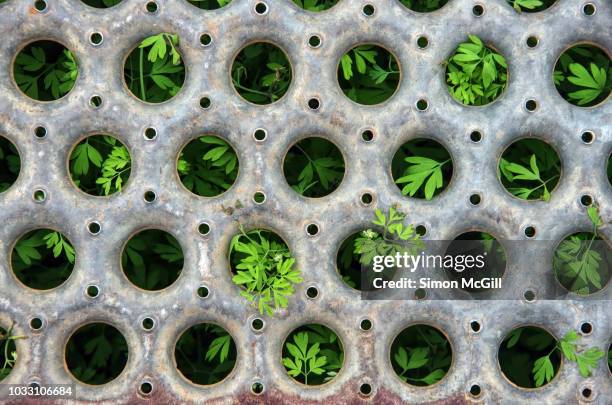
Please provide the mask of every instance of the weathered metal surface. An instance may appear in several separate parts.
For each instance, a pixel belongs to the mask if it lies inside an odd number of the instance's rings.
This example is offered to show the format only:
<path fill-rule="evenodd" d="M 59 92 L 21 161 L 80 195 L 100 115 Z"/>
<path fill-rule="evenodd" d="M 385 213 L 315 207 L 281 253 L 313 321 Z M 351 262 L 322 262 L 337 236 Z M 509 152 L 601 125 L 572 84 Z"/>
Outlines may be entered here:
<path fill-rule="evenodd" d="M 36 11 L 33 1 L 10 0 L 0 7 L 0 133 L 15 142 L 22 157 L 22 171 L 15 185 L 0 198 L 0 325 L 16 324 L 15 333 L 30 336 L 17 342 L 19 362 L 5 383 L 74 383 L 65 366 L 62 353 L 69 334 L 86 322 L 104 319 L 120 329 L 129 344 L 129 361 L 121 377 L 102 387 L 77 384 L 78 400 L 126 403 L 146 398 L 137 392 L 143 380 L 152 381 L 156 401 L 229 403 L 325 401 L 336 403 L 464 402 L 507 403 L 571 403 L 581 401 L 581 387 L 592 388 L 592 403 L 609 403 L 612 393 L 609 372 L 603 361 L 590 379 L 581 379 L 576 366 L 562 366 L 554 381 L 540 390 L 519 389 L 507 381 L 498 369 L 497 350 L 504 336 L 518 324 L 536 324 L 559 336 L 589 320 L 594 330 L 582 343 L 608 348 L 612 334 L 608 286 L 596 299 L 525 302 L 519 288 L 510 289 L 513 300 L 479 301 L 360 301 L 359 294 L 343 284 L 334 267 L 337 249 L 346 236 L 368 224 L 374 206 L 400 205 L 409 222 L 426 225 L 428 239 L 450 239 L 469 229 L 480 228 L 502 239 L 522 239 L 525 225 L 536 227 L 538 246 L 508 253 L 507 277 L 524 277 L 536 292 L 556 282 L 550 266 L 554 247 L 566 234 L 590 228 L 579 197 L 590 193 L 599 204 L 605 220 L 612 218 L 612 189 L 605 176 L 605 165 L 612 148 L 612 103 L 581 109 L 562 100 L 550 78 L 557 57 L 569 45 L 586 40 L 612 50 L 612 6 L 606 0 L 594 0 L 596 15 L 586 17 L 582 12 L 583 1 L 560 0 L 546 12 L 517 14 L 504 0 L 481 1 L 486 13 L 480 18 L 472 15 L 473 0 L 452 0 L 437 13 L 412 13 L 395 0 L 372 0 L 376 13 L 369 18 L 362 14 L 363 1 L 343 0 L 329 11 L 314 14 L 299 9 L 287 0 L 266 0 L 268 13 L 256 15 L 253 0 L 235 0 L 223 9 L 206 12 L 179 0 L 157 0 L 159 11 L 148 14 L 145 0 L 125 0 L 113 9 L 93 9 L 76 0 L 48 0 L 45 12 Z M 234 220 L 275 230 L 288 242 L 306 279 L 285 311 L 266 321 L 265 329 L 257 334 L 249 328 L 255 314 L 232 283 L 226 256 L 228 242 L 237 229 Z M 497 101 L 485 107 L 466 107 L 453 101 L 445 87 L 442 62 L 469 33 L 478 35 L 506 55 L 510 71 L 508 91 Z M 148 105 L 131 96 L 122 81 L 123 58 L 146 36 L 164 31 L 178 33 L 187 73 L 183 90 L 173 99 L 161 105 Z M 562 178 L 550 202 L 526 202 L 511 197 L 496 179 L 497 160 L 506 146 L 522 136 L 538 136 L 554 145 L 563 163 Z M 37 226 L 61 229 L 75 245 L 78 259 L 71 278 L 59 288 L 43 293 L 18 284 L 9 267 L 11 246 L 22 233 Z M 126 191 L 109 198 L 89 197 L 73 187 L 66 168 L 70 149 L 84 134 L 103 132 L 115 135 L 130 149 L 134 163 Z M 13 58 L 24 44 L 43 37 L 59 41 L 74 52 L 81 68 L 74 90 L 61 100 L 47 103 L 31 101 L 18 90 L 11 76 Z M 144 292 L 131 285 L 119 269 L 121 246 L 135 230 L 153 225 L 176 235 L 185 253 L 185 269 L 176 283 L 161 292 Z M 201 387 L 190 384 L 174 369 L 173 345 L 184 328 L 202 321 L 217 322 L 229 331 L 239 347 L 234 373 L 218 385 Z M 336 65 L 345 51 L 362 42 L 379 43 L 393 52 L 401 64 L 402 76 L 398 92 L 386 103 L 372 107 L 358 106 L 343 95 L 336 81 Z M 419 322 L 434 324 L 449 336 L 454 356 L 452 368 L 440 383 L 425 389 L 402 384 L 390 367 L 389 352 L 392 340 L 407 324 Z M 271 106 L 254 106 L 241 99 L 231 87 L 229 73 L 233 57 L 246 42 L 266 39 L 284 48 L 293 66 L 293 82 L 285 97 Z M 285 373 L 280 357 L 282 341 L 293 328 L 309 322 L 325 323 L 341 336 L 346 356 L 343 369 L 331 383 L 317 387 L 300 386 Z M 203 132 L 226 137 L 236 148 L 241 168 L 235 187 L 217 198 L 200 198 L 186 191 L 178 180 L 175 163 L 181 146 Z M 448 190 L 430 202 L 403 197 L 393 182 L 389 169 L 392 156 L 404 141 L 424 134 L 441 142 L 453 156 L 454 176 Z M 306 135 L 324 136 L 340 147 L 347 165 L 345 179 L 335 193 L 320 199 L 304 199 L 292 191 L 283 178 L 281 162 L 292 142 Z M 142 331 L 140 321 L 147 315 L 158 322 L 151 332 Z M 86 298 L 85 288 L 92 283 L 101 287 L 98 299 Z M 96 237 L 88 234 L 87 223 L 99 220 L 103 230 Z M 29 331 L 29 319 L 35 316 L 45 320 L 41 331 Z M 268 130 L 267 140 L 256 143 L 251 135 L 257 127 Z M 363 143 L 360 134 L 365 127 L 375 130 L 374 142 Z M 596 133 L 593 144 L 583 144 L 579 134 L 588 129 Z M 44 203 L 35 203 L 31 195 L 39 187 L 49 195 Z M 266 391 L 259 397 L 249 392 L 254 381 L 263 382 Z M 196 230 L 201 220 L 211 224 L 211 233 L 203 238 Z M 105 41 L 97 47 L 88 42 L 92 32 L 102 32 Z M 373 193 L 375 201 L 369 208 L 359 202 L 362 192 Z M 360 331 L 358 322 L 367 316 L 374 323 L 371 332 Z M 322 45 L 314 50 L 306 42 L 312 33 L 321 36 Z M 306 234 L 305 225 L 317 222 L 321 232 L 313 238 Z M 358 394 L 361 383 L 371 383 L 374 392 L 367 398 Z M 306 100 L 316 96 L 322 103 L 317 113 L 309 110 Z M 223 210 L 238 200 L 245 206 L 229 217 Z M 268 200 L 259 206 L 251 200 L 255 191 L 264 191 Z M 93 110 L 87 102 L 94 95 L 102 96 L 103 107 Z M 146 127 L 157 128 L 157 139 L 147 141 L 142 134 Z M 144 191 L 155 190 L 158 199 L 150 205 L 142 199 Z M 485 135 L 480 143 L 470 142 L 469 133 L 477 128 Z M 195 293 L 201 284 L 208 286 L 212 295 L 203 300 Z M 212 35 L 213 44 L 203 48 L 198 39 L 203 32 Z M 415 43 L 419 35 L 427 35 L 430 45 L 422 51 Z M 526 99 L 536 99 L 539 108 L 530 114 L 524 107 Z M 423 97 L 429 101 L 428 111 L 416 111 L 415 102 Z M 477 400 L 470 397 L 470 385 L 479 384 L 483 392 Z M 305 296 L 306 287 L 315 285 L 320 296 L 313 300 Z M 541 40 L 534 50 L 524 45 L 529 34 Z M 37 140 L 32 131 L 43 124 L 49 135 Z M 467 199 L 477 191 L 483 202 L 474 208 Z M 483 329 L 475 334 L 468 328 L 471 320 L 479 320 Z M 213 107 L 202 111 L 198 100 L 207 95 Z M 608 223 L 602 230 L 610 241 L 612 230 Z"/>

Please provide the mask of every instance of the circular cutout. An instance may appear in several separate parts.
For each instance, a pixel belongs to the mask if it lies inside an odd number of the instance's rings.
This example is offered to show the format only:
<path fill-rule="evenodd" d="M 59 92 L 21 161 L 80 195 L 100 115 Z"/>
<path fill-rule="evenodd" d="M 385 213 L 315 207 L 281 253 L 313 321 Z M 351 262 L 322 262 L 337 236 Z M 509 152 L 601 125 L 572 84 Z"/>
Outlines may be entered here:
<path fill-rule="evenodd" d="M 267 14 L 268 10 L 268 7 L 266 3 L 260 2 L 255 4 L 255 12 L 260 15 L 264 15 Z"/>
<path fill-rule="evenodd" d="M 477 17 L 482 17 L 480 16 L 484 15 L 485 10 L 483 5 L 478 4 L 474 6 L 473 5 L 472 11 L 473 15 Z"/>
<path fill-rule="evenodd" d="M 211 101 L 209 97 L 202 97 L 199 102 L 200 107 L 203 109 L 209 109 L 211 106 Z"/>
<path fill-rule="evenodd" d="M 155 327 L 156 323 L 154 319 L 147 317 L 143 319 L 141 323 L 142 328 L 146 331 L 150 331 Z"/>
<path fill-rule="evenodd" d="M 102 106 L 102 100 L 100 96 L 94 96 L 90 98 L 89 103 L 90 107 L 96 109 Z"/>
<path fill-rule="evenodd" d="M 102 44 L 103 40 L 103 35 L 99 32 L 95 32 L 90 35 L 90 43 L 95 46 Z"/>
<path fill-rule="evenodd" d="M 252 393 L 256 395 L 260 395 L 264 392 L 265 388 L 263 383 L 259 382 L 254 382 L 251 387 L 251 389 Z"/>
<path fill-rule="evenodd" d="M 283 164 L 283 172 L 286 180 L 293 190 L 305 197 L 318 198 L 326 196 L 338 188 L 344 176 L 345 170 L 344 158 L 336 145 L 326 139 L 318 137 L 311 137 L 303 139 L 292 146 L 286 154 Z"/>
<path fill-rule="evenodd" d="M 259 128 L 261 129 L 256 129 L 253 134 L 254 139 L 258 142 L 263 142 L 267 137 L 267 131 L 264 129 L 263 129 Z"/>
<path fill-rule="evenodd" d="M 154 191 L 150 190 L 147 190 L 143 195 L 143 199 L 144 199 L 146 203 L 153 203 L 156 199 L 157 197 Z"/>
<path fill-rule="evenodd" d="M 610 278 L 610 273 L 608 267 L 612 259 L 612 252 L 606 241 L 600 238 L 595 227 L 595 232 L 578 232 L 570 235 L 560 242 L 555 251 L 553 258 L 553 267 L 557 279 L 563 287 L 569 291 L 579 295 L 588 295 L 601 290 L 606 286 Z"/>
<path fill-rule="evenodd" d="M 428 108 L 428 103 L 426 100 L 422 99 L 421 99 L 417 101 L 416 106 L 419 111 L 426 111 Z"/>
<path fill-rule="evenodd" d="M 211 35 L 207 33 L 200 35 L 200 41 L 201 45 L 206 47 L 211 45 L 213 40 Z"/>
<path fill-rule="evenodd" d="M 589 388 L 587 387 L 582 389 L 581 394 L 584 398 L 590 398 L 592 394 L 592 390 Z"/>
<path fill-rule="evenodd" d="M 481 106 L 489 104 L 499 98 L 507 88 L 508 70 L 506 60 L 498 51 L 489 46 L 486 46 L 480 38 L 474 35 L 469 35 L 469 41 L 459 44 L 455 51 L 447 61 L 446 74 L 446 82 L 448 91 L 455 100 L 467 106 Z M 465 82 L 470 83 L 467 87 Z"/>
<path fill-rule="evenodd" d="M 34 3 L 34 7 L 35 7 L 37 11 L 41 12 L 46 10 L 47 6 L 47 5 L 46 1 L 42 0 L 36 0 Z"/>
<path fill-rule="evenodd" d="M 313 35 L 309 37 L 308 42 L 309 46 L 312 48 L 316 48 L 320 47 L 322 41 L 320 37 L 317 35 Z"/>
<path fill-rule="evenodd" d="M 97 8 L 109 8 L 121 3 L 122 0 L 80 0 L 84 3 L 89 6 Z"/>
<path fill-rule="evenodd" d="M 198 227 L 198 231 L 201 235 L 205 236 L 209 234 L 211 229 L 209 224 L 205 222 L 202 222 Z"/>
<path fill-rule="evenodd" d="M 121 258 L 121 265 L 123 272 L 130 282 L 139 288 L 149 291 L 157 291 L 168 287 L 176 281 L 182 272 L 184 261 L 183 249 L 174 236 L 167 232 L 157 229 L 147 229 L 137 233 L 130 238 L 123 248 Z"/>
<path fill-rule="evenodd" d="M 314 224 L 311 224 L 307 225 L 306 230 L 307 234 L 310 236 L 314 236 L 318 234 L 319 233 L 319 229 L 318 225 Z"/>
<path fill-rule="evenodd" d="M 368 331 L 371 330 L 373 325 L 371 320 L 367 319 L 362 319 L 360 323 L 360 329 L 364 331 Z"/>
<path fill-rule="evenodd" d="M 363 14 L 367 17 L 373 16 L 375 13 L 375 8 L 374 6 L 370 4 L 366 4 L 362 9 Z"/>
<path fill-rule="evenodd" d="M 95 135 L 87 137 L 78 143 L 72 150 L 68 165 L 69 173 L 74 185 L 87 194 L 98 196 L 107 196 L 122 191 L 128 181 L 131 171 L 131 157 L 127 148 L 116 138 L 106 135 Z"/>
<path fill-rule="evenodd" d="M 448 257 L 450 264 L 443 266 L 450 279 L 457 281 L 460 288 L 469 292 L 480 292 L 498 288 L 506 269 L 506 254 L 504 248 L 491 234 L 485 232 L 471 231 L 460 234 L 448 246 L 445 253 L 445 264 Z"/>
<path fill-rule="evenodd" d="M 226 6 L 233 0 L 186 0 L 191 4 L 201 9 L 208 10 L 215 10 Z"/>
<path fill-rule="evenodd" d="M 178 158 L 177 167 L 179 178 L 186 189 L 199 196 L 208 197 L 218 196 L 228 190 L 234 183 L 238 175 L 239 165 L 238 158 L 234 149 L 228 142 L 218 136 L 210 135 L 204 135 L 189 142 L 182 150 Z"/>
<path fill-rule="evenodd" d="M 139 388 L 139 392 L 144 395 L 150 395 L 153 390 L 153 386 L 150 382 L 146 381 L 142 383 Z"/>
<path fill-rule="evenodd" d="M 29 324 L 32 330 L 40 330 L 43 326 L 43 322 L 40 318 L 36 317 L 31 319 Z"/>
<path fill-rule="evenodd" d="M 201 323 L 188 328 L 179 338 L 174 349 L 174 356 L 177 369 L 186 379 L 197 385 L 209 385 L 217 383 L 223 380 L 231 373 L 235 366 L 237 357 L 237 349 L 233 338 L 223 327 L 210 323 Z"/>
<path fill-rule="evenodd" d="M 415 290 L 414 294 L 414 298 L 417 300 L 424 300 L 427 296 L 427 292 L 426 290 L 422 288 L 419 288 Z"/>
<path fill-rule="evenodd" d="M 288 374 L 299 383 L 307 385 L 320 385 L 333 380 L 342 368 L 344 360 L 344 352 L 342 343 L 336 333 L 326 326 L 319 324 L 309 324 L 293 330 L 284 341 L 282 352 L 282 362 Z"/>
<path fill-rule="evenodd" d="M 374 132 L 371 130 L 364 130 L 361 135 L 363 141 L 366 142 L 372 142 L 374 138 Z"/>
<path fill-rule="evenodd" d="M 595 138 L 595 136 L 593 132 L 591 131 L 586 131 L 582 133 L 581 137 L 582 141 L 586 144 L 589 144 L 593 142 Z"/>
<path fill-rule="evenodd" d="M 400 332 L 395 338 L 390 349 L 390 359 L 393 369 L 399 378 L 410 385 L 421 386 L 429 386 L 437 383 L 447 374 L 451 366 L 453 353 L 448 338 L 437 328 L 423 324 L 416 324 L 408 327 Z"/>
<path fill-rule="evenodd" d="M 99 287 L 98 287 L 94 285 L 91 285 L 86 288 L 86 295 L 91 298 L 95 298 L 98 297 L 99 293 Z"/>
<path fill-rule="evenodd" d="M 374 199 L 373 195 L 370 193 L 363 193 L 360 199 L 362 204 L 367 205 L 365 206 L 372 204 L 372 203 Z"/>
<path fill-rule="evenodd" d="M 537 103 L 535 100 L 531 99 L 525 102 L 525 109 L 529 112 L 534 112 L 537 108 Z"/>
<path fill-rule="evenodd" d="M 0 381 L 4 380 L 9 375 L 16 364 L 18 359 L 17 349 L 15 343 L 16 340 L 22 338 L 14 334 L 13 325 L 7 330 L 1 327 L 0 328 L 0 364 L 2 364 L 2 368 L 0 368 Z"/>
<path fill-rule="evenodd" d="M 360 393 L 365 396 L 369 396 L 372 392 L 372 386 L 369 384 L 365 383 L 360 385 Z"/>
<path fill-rule="evenodd" d="M 557 0 L 547 0 L 529 1 L 525 1 L 507 0 L 508 3 L 519 13 L 525 12 L 529 13 L 538 12 L 545 10 L 552 6 Z"/>
<path fill-rule="evenodd" d="M 453 172 L 453 165 L 451 157 L 447 150 L 439 143 L 433 140 L 424 138 L 417 138 L 403 144 L 394 155 L 391 167 L 393 179 L 403 195 L 418 198 L 424 198 L 429 200 L 441 193 L 450 183 Z"/>
<path fill-rule="evenodd" d="M 308 100 L 308 106 L 311 110 L 315 111 L 319 109 L 321 104 L 318 98 L 312 98 Z"/>
<path fill-rule="evenodd" d="M 155 128 L 148 127 L 150 128 L 146 128 L 143 134 L 144 134 L 145 139 L 150 140 L 154 140 L 157 136 L 157 132 Z"/>
<path fill-rule="evenodd" d="M 481 196 L 478 194 L 471 194 L 469 198 L 470 204 L 474 206 L 478 206 L 481 202 Z"/>
<path fill-rule="evenodd" d="M 185 80 L 185 66 L 179 49 L 179 37 L 175 34 L 163 32 L 145 38 L 130 53 L 125 61 L 123 73 L 125 84 L 132 95 L 145 102 L 152 103 L 161 103 L 174 97 L 181 89 Z M 147 6 L 154 3 L 150 1 Z"/>
<path fill-rule="evenodd" d="M 587 207 L 593 204 L 593 200 L 592 196 L 585 194 L 586 195 L 582 195 L 580 201 L 583 206 Z"/>
<path fill-rule="evenodd" d="M 526 301 L 531 302 L 535 300 L 536 296 L 534 292 L 530 290 L 528 290 L 524 292 L 523 296 Z"/>
<path fill-rule="evenodd" d="M 87 227 L 88 231 L 91 235 L 96 235 L 100 233 L 101 231 L 101 227 L 100 223 L 96 221 L 93 221 L 89 223 Z"/>
<path fill-rule="evenodd" d="M 254 331 L 261 331 L 264 327 L 265 326 L 265 322 L 260 318 L 256 318 L 252 320 L 251 325 L 251 326 Z"/>
<path fill-rule="evenodd" d="M 478 332 L 481 330 L 481 326 L 479 322 L 477 321 L 471 321 L 470 323 L 470 327 L 472 331 L 477 333 Z"/>
<path fill-rule="evenodd" d="M 42 189 L 36 189 L 33 194 L 33 198 L 35 202 L 40 203 L 45 202 L 47 197 L 46 191 Z"/>
<path fill-rule="evenodd" d="M 240 50 L 233 62 L 231 70 L 231 77 L 234 88 L 241 97 L 252 103 L 260 105 L 271 104 L 281 99 L 286 93 L 292 80 L 292 69 L 286 53 L 276 45 L 265 42 L 256 42 L 248 45 Z"/>
<path fill-rule="evenodd" d="M 525 237 L 532 238 L 536 235 L 536 231 L 535 227 L 531 226 L 527 226 L 524 230 Z"/>
<path fill-rule="evenodd" d="M 583 107 L 595 106 L 606 100 L 612 90 L 612 82 L 605 78 L 611 64 L 610 58 L 604 49 L 596 45 L 588 44 L 577 44 L 564 51 L 556 62 L 553 74 L 553 80 L 557 90 L 561 96 L 571 104 Z"/>
<path fill-rule="evenodd" d="M 425 36 L 419 36 L 417 39 L 417 45 L 420 49 L 424 49 L 428 47 L 429 43 L 429 41 L 427 37 Z"/>
<path fill-rule="evenodd" d="M 437 0 L 433 1 L 429 0 L 399 0 L 402 5 L 413 11 L 424 13 L 435 11 L 443 7 L 449 0 Z"/>
<path fill-rule="evenodd" d="M 481 388 L 479 385 L 475 384 L 470 387 L 470 395 L 474 396 L 472 397 L 476 397 L 480 396 L 481 392 Z"/>
<path fill-rule="evenodd" d="M 63 45 L 53 41 L 43 40 L 27 44 L 17 55 L 13 64 L 13 76 L 16 83 L 22 92 L 32 99 L 40 101 L 51 101 L 60 99 L 71 91 L 75 84 L 78 74 L 78 67 L 74 54 Z"/>
<path fill-rule="evenodd" d="M 253 201 L 257 204 L 263 204 L 266 200 L 266 196 L 264 192 L 258 191 L 259 192 L 255 192 L 253 196 Z"/>
<path fill-rule="evenodd" d="M 35 137 L 40 139 L 45 138 L 47 134 L 47 130 L 46 128 L 42 126 L 39 126 L 35 128 L 34 133 Z"/>
<path fill-rule="evenodd" d="M 128 360 L 128 348 L 126 340 L 118 329 L 106 323 L 90 323 L 79 328 L 68 340 L 65 350 L 65 362 L 69 372 L 78 380 L 89 385 L 100 385 L 108 383 L 118 377 L 124 369 Z"/>
<path fill-rule="evenodd" d="M 559 182 L 561 171 L 561 163 L 555 150 L 547 143 L 538 139 L 526 138 L 514 142 L 504 151 L 499 162 L 499 179 L 506 190 L 516 197 L 526 200 L 540 200 L 549 201 L 552 193 Z"/>
<path fill-rule="evenodd" d="M 423 225 L 419 225 L 415 227 L 415 230 L 416 234 L 422 237 L 423 236 L 427 233 L 427 228 Z"/>
<path fill-rule="evenodd" d="M 560 350 L 557 346 L 557 341 L 550 333 L 543 329 L 535 326 L 524 326 L 512 330 L 504 339 L 499 348 L 498 355 L 499 365 L 504 376 L 511 382 L 522 388 L 536 388 L 547 384 L 557 375 L 561 362 L 561 355 Z"/>
<path fill-rule="evenodd" d="M 146 4 L 146 8 L 147 12 L 152 13 L 156 13 L 158 10 L 158 6 L 156 2 L 151 1 Z"/>
<path fill-rule="evenodd" d="M 539 43 L 539 39 L 535 36 L 529 36 L 526 41 L 526 45 L 530 48 L 536 48 Z"/>
<path fill-rule="evenodd" d="M 303 9 L 309 11 L 318 12 L 327 10 L 337 4 L 339 0 L 293 0 L 293 3 Z"/>
<path fill-rule="evenodd" d="M 479 143 L 482 139 L 482 133 L 479 131 L 472 131 L 470 134 L 470 140 L 475 143 Z"/>
<path fill-rule="evenodd" d="M 586 3 L 583 7 L 583 11 L 584 15 L 589 16 L 591 16 L 595 14 L 596 10 L 596 8 L 594 4 L 592 3 Z"/>
<path fill-rule="evenodd" d="M 17 279 L 30 288 L 41 290 L 47 290 L 55 288 L 63 284 L 70 276 L 74 267 L 76 257 L 75 250 L 69 240 L 62 233 L 49 229 L 36 229 L 21 236 L 12 249 L 11 260 L 12 269 Z"/>
<path fill-rule="evenodd" d="M 0 193 L 8 190 L 16 181 L 19 175 L 21 167 L 21 161 L 19 152 L 14 144 L 7 138 L 0 136 Z"/>
<path fill-rule="evenodd" d="M 207 298 L 210 294 L 208 287 L 204 286 L 200 286 L 197 291 L 198 296 L 201 298 Z"/>
<path fill-rule="evenodd" d="M 395 56 L 383 47 L 373 44 L 363 44 L 354 47 L 344 54 L 338 64 L 337 74 L 338 82 L 343 93 L 354 102 L 364 105 L 373 105 L 382 103 L 392 97 L 398 88 L 401 74 L 399 62 Z"/>
<path fill-rule="evenodd" d="M 307 289 L 306 292 L 307 297 L 311 299 L 314 299 L 318 297 L 319 293 L 318 289 L 316 287 L 312 286 Z"/>
<path fill-rule="evenodd" d="M 585 322 L 581 324 L 580 329 L 582 333 L 582 334 L 587 335 L 591 333 L 592 333 L 593 328 L 591 323 L 587 322 Z"/>

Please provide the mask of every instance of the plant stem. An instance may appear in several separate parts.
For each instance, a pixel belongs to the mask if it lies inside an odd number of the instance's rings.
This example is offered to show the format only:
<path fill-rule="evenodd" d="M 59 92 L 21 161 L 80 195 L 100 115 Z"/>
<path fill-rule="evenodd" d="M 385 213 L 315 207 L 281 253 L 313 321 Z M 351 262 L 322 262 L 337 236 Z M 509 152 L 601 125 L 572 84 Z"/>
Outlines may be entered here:
<path fill-rule="evenodd" d="M 146 102 L 146 95 L 144 83 L 144 73 L 143 75 L 144 66 L 143 68 L 144 63 L 143 58 L 144 60 L 144 52 L 143 48 L 139 48 L 139 75 L 140 83 L 141 99 Z"/>

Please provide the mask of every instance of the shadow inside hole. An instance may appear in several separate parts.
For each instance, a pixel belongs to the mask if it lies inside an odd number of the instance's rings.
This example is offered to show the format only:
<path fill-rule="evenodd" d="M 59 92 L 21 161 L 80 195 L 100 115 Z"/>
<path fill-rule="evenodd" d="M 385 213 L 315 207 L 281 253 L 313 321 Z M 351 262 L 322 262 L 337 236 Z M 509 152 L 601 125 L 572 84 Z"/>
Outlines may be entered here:
<path fill-rule="evenodd" d="M 363 193 L 361 196 L 361 200 L 362 204 L 366 205 L 370 205 L 373 201 L 373 195 L 369 193 Z"/>
<path fill-rule="evenodd" d="M 254 318 L 251 324 L 253 330 L 258 331 L 262 330 L 265 324 L 263 320 L 259 318 Z"/>
<path fill-rule="evenodd" d="M 208 288 L 206 286 L 202 286 L 198 288 L 197 293 L 200 298 L 206 298 L 208 297 L 210 293 Z"/>
<path fill-rule="evenodd" d="M 531 302 L 535 300 L 536 296 L 534 292 L 530 290 L 526 290 L 528 291 L 525 291 L 523 296 L 526 301 Z"/>
<path fill-rule="evenodd" d="M 252 384 L 251 390 L 254 394 L 259 395 L 263 393 L 264 391 L 264 387 L 263 383 L 259 382 L 256 382 Z"/>
<path fill-rule="evenodd" d="M 84 3 L 89 6 L 97 8 L 109 8 L 119 4 L 123 0 L 80 0 Z"/>
<path fill-rule="evenodd" d="M 5 137 L 0 136 L 0 155 L 3 159 L 0 159 L 0 193 L 6 191 L 14 184 L 18 177 L 21 170 L 21 160 L 19 152 L 15 144 Z"/>
<path fill-rule="evenodd" d="M 225 7 L 231 3 L 231 0 L 187 0 L 190 4 L 204 10 L 214 10 Z"/>
<path fill-rule="evenodd" d="M 364 15 L 369 17 L 375 14 L 375 8 L 373 5 L 369 4 L 368 4 L 363 7 L 362 11 Z"/>
<path fill-rule="evenodd" d="M 372 392 L 372 386 L 369 384 L 365 383 L 360 385 L 360 393 L 363 395 L 370 395 Z"/>
<path fill-rule="evenodd" d="M 99 294 L 99 288 L 96 286 L 92 285 L 87 287 L 86 292 L 87 296 L 91 298 L 96 298 Z"/>
<path fill-rule="evenodd" d="M 472 321 L 470 324 L 471 330 L 474 332 L 479 332 L 481 328 L 481 327 L 480 323 L 477 321 Z"/>
<path fill-rule="evenodd" d="M 471 205 L 476 206 L 480 204 L 481 202 L 481 196 L 478 194 L 472 194 L 469 198 L 470 204 L 473 204 Z"/>
<path fill-rule="evenodd" d="M 474 16 L 479 17 L 483 15 L 485 10 L 484 11 L 484 7 L 481 5 L 476 5 L 472 7 L 472 12 Z"/>
<path fill-rule="evenodd" d="M 589 334 L 591 333 L 593 329 L 592 324 L 588 322 L 584 322 L 583 324 L 582 322 L 580 329 L 583 334 Z"/>
<path fill-rule="evenodd" d="M 362 319 L 360 323 L 360 328 L 364 331 L 369 331 L 372 327 L 372 321 L 368 319 Z"/>
<path fill-rule="evenodd" d="M 33 330 L 37 330 L 41 329 L 43 325 L 43 321 L 39 318 L 37 317 L 30 319 L 30 326 Z"/>
<path fill-rule="evenodd" d="M 593 132 L 589 131 L 586 131 L 582 133 L 581 138 L 583 142 L 588 144 L 592 143 L 595 137 Z"/>
<path fill-rule="evenodd" d="M 140 386 L 140 392 L 145 395 L 149 395 L 153 390 L 153 387 L 151 383 L 149 382 L 143 382 Z"/>
<path fill-rule="evenodd" d="M 593 202 L 593 199 L 591 195 L 585 194 L 586 195 L 582 195 L 580 201 L 583 206 L 591 206 Z"/>
<path fill-rule="evenodd" d="M 435 11 L 441 8 L 447 4 L 449 0 L 437 0 L 433 1 L 429 0 L 399 0 L 402 5 L 413 11 L 424 13 Z"/>
<path fill-rule="evenodd" d="M 480 396 L 481 392 L 481 387 L 478 385 L 475 384 L 470 387 L 470 394 L 475 397 Z"/>
<path fill-rule="evenodd" d="M 151 318 L 147 318 L 149 317 L 142 319 L 142 328 L 145 330 L 149 331 L 153 329 L 155 325 L 155 321 Z"/>
<path fill-rule="evenodd" d="M 157 197 L 154 191 L 149 190 L 144 193 L 143 197 L 146 203 L 153 203 L 156 199 Z"/>
<path fill-rule="evenodd" d="M 312 110 L 318 110 L 320 107 L 320 101 L 316 98 L 312 98 L 308 100 L 308 107 Z"/>

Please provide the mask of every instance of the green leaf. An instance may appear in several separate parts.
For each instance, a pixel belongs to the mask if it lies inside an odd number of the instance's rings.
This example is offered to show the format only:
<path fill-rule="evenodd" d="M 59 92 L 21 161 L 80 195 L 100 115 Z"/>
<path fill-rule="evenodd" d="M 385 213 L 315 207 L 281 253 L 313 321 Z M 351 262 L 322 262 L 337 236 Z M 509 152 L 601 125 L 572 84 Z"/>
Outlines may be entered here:
<path fill-rule="evenodd" d="M 546 383 L 551 381 L 554 375 L 554 368 L 550 360 L 549 356 L 544 356 L 537 359 L 534 363 L 532 371 L 536 388 L 539 387 Z"/>

